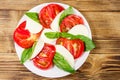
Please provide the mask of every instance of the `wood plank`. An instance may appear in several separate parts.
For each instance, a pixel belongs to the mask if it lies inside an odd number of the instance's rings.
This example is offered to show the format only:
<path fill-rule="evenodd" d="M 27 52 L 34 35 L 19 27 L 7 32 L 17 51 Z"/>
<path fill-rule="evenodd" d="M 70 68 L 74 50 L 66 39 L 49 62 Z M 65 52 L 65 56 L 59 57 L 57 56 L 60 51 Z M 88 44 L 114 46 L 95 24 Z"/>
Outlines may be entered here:
<path fill-rule="evenodd" d="M 118 49 L 113 48 L 109 49 L 105 48 L 97 48 L 93 49 L 90 53 L 91 54 L 120 54 L 120 49 L 116 48 Z M 104 43 L 103 47 L 105 45 Z M 102 47 L 102 46 L 101 45 L 101 47 Z"/>
<path fill-rule="evenodd" d="M 38 1 L 34 0 L 26 0 L 28 1 L 24 0 L 20 1 L 22 0 L 13 0 L 15 1 L 11 0 L 1 0 L 0 3 L 1 7 L 0 5 L 0 9 L 5 10 L 3 9 L 16 10 L 28 10 L 35 6 L 36 6 L 43 3 L 50 2 L 58 2 L 67 4 L 72 6 L 82 11 L 120 11 L 120 6 L 119 8 L 120 4 L 120 1 L 118 0 L 100 0 L 102 1 L 96 0 L 75 0 L 77 1 L 71 0 L 56 0 L 58 1 L 52 0 L 36 0 Z"/>
<path fill-rule="evenodd" d="M 103 13 L 99 12 L 82 12 L 88 21 L 90 25 L 91 30 L 93 35 L 93 39 L 100 39 L 98 40 L 102 39 L 106 39 L 104 40 L 109 39 L 114 39 L 112 40 L 117 39 L 119 39 L 120 41 L 120 36 L 119 38 L 120 34 L 120 27 L 119 29 L 120 26 L 118 22 L 120 21 L 120 14 L 119 16 L 120 13 L 118 12 L 101 12 Z"/>
<path fill-rule="evenodd" d="M 120 49 L 120 45 L 119 45 L 120 44 L 120 40 L 94 40 L 95 44 L 96 44 L 96 49 L 102 49 L 103 47 L 104 49 Z M 117 45 L 118 44 L 118 45 Z"/>
<path fill-rule="evenodd" d="M 100 54 L 102 55 L 96 54 L 92 54 L 94 55 L 90 55 L 87 60 L 86 62 L 87 63 L 83 65 L 81 69 L 80 67 L 81 72 L 80 70 L 81 74 L 83 71 L 83 75 L 85 72 L 86 74 L 87 72 L 86 77 L 90 77 L 91 79 L 92 80 L 119 80 L 120 78 L 119 73 L 120 75 L 120 54 Z M 113 69 L 115 70 L 112 70 Z"/>
<path fill-rule="evenodd" d="M 62 78 L 56 79 L 52 79 L 53 80 L 80 80 L 78 79 L 86 80 L 90 79 L 91 80 L 118 80 L 120 78 L 119 73 L 120 75 L 120 64 L 119 66 L 120 62 L 119 63 L 120 59 L 120 54 L 100 54 L 102 55 L 96 54 L 90 54 L 87 60 L 83 65 L 82 67 L 78 69 L 76 73 L 70 75 Z M 22 79 L 29 80 L 34 80 L 43 79 L 43 78 L 44 77 L 40 77 L 34 74 L 29 71 L 21 64 L 20 63 L 15 54 L 15 53 L 4 53 L 0 54 L 0 79 L 2 80 L 6 79 L 4 80 L 11 80 L 15 79 L 22 80 L 20 79 L 24 80 Z M 51 79 L 45 78 L 44 79 L 45 80 L 51 80 Z M 8 56 L 4 56 L 6 55 L 8 54 Z M 3 54 L 3 58 L 2 56 Z M 11 57 L 11 61 L 10 59 Z M 12 74 L 13 73 L 15 74 Z M 113 76 L 115 77 L 112 77 Z M 69 79 L 68 78 L 69 76 Z"/>
<path fill-rule="evenodd" d="M 94 54 L 101 53 L 99 54 L 109 53 L 107 54 L 112 53 L 112 54 L 115 53 L 119 53 L 120 51 L 120 36 L 119 38 L 120 32 L 120 28 L 118 27 L 120 27 L 119 23 L 120 19 L 119 16 L 120 18 L 119 12 L 101 12 L 103 13 L 99 12 L 82 12 L 85 16 L 90 24 L 91 29 L 93 36 L 93 41 L 94 41 L 96 45 L 96 49 L 95 49 L 90 53 L 96 53 Z M 13 33 L 19 20 L 21 17 L 25 12 L 26 11 L 9 11 L 4 10 L 0 11 L 0 23 L 1 21 L 0 26 L 0 52 L 7 53 L 5 52 L 12 53 L 10 52 L 15 52 L 14 46 L 13 39 L 12 40 Z M 7 25 L 6 23 L 7 21 Z M 9 46 L 6 46 L 7 45 Z"/>
<path fill-rule="evenodd" d="M 0 51 L 5 52 L 15 52 L 13 40 L 13 33 L 15 29 L 18 22 L 18 21 L 23 14 L 24 12 L 23 10 L 21 14 L 21 11 L 15 11 L 3 10 L 1 11 L 0 12 Z"/>

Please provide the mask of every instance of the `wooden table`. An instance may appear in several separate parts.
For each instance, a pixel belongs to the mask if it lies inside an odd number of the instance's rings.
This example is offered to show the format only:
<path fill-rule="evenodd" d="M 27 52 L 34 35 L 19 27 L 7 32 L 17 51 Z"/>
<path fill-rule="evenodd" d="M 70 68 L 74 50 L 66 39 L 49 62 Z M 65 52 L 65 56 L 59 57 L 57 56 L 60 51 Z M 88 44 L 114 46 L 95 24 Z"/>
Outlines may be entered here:
<path fill-rule="evenodd" d="M 55 0 L 6 0 L 0 0 L 0 80 L 120 80 L 120 0 Z M 14 31 L 19 20 L 23 15 L 24 13 L 33 7 L 46 2 L 52 2 L 50 1 L 65 3 L 72 6 L 76 8 L 85 16 L 89 23 L 91 28 L 93 39 L 96 45 L 96 49 L 92 50 L 87 60 L 81 68 L 78 69 L 76 73 L 68 76 L 56 79 L 51 79 L 38 76 L 34 74 L 29 71 L 21 64 L 20 63 L 16 54 L 16 53 L 13 42 L 13 31 Z"/>

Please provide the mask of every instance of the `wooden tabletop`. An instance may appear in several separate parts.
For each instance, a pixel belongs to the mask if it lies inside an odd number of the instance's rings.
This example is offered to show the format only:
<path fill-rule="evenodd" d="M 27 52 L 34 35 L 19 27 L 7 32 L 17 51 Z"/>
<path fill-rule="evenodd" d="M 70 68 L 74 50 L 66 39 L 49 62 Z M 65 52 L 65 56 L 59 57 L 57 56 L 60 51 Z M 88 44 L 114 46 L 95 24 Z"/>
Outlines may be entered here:
<path fill-rule="evenodd" d="M 120 80 L 120 0 L 0 0 L 0 80 Z M 45 2 L 58 2 L 67 4 L 72 6 L 78 9 L 86 18 L 90 25 L 90 26 L 92 33 L 93 40 L 96 44 L 96 48 L 90 52 L 90 54 L 86 61 L 82 66 L 82 67 L 78 69 L 75 73 L 65 77 L 55 79 L 51 79 L 39 76 L 36 75 L 32 73 L 22 65 L 18 59 L 14 46 L 13 41 L 13 33 L 15 29 L 18 22 L 25 12 L 34 7 Z"/>

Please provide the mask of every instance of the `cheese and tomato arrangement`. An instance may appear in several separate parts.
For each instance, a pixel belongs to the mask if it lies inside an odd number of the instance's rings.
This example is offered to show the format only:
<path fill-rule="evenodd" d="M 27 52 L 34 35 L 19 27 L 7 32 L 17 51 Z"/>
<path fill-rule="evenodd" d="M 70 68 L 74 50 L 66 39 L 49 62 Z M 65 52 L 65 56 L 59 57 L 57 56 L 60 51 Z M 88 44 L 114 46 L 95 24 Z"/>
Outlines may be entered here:
<path fill-rule="evenodd" d="M 87 51 L 89 51 L 96 47 L 95 46 L 90 36 L 89 35 L 89 30 L 82 16 L 78 15 L 80 13 L 76 13 L 76 11 L 73 7 L 69 6 L 63 6 L 62 4 L 56 3 L 50 3 L 46 4 L 43 4 L 41 8 L 37 7 L 37 11 L 33 10 L 26 12 L 24 16 L 24 20 L 20 21 L 17 28 L 16 29 L 13 36 L 15 44 L 16 44 L 23 49 L 22 53 L 20 53 L 20 57 L 19 57 L 22 64 L 24 64 L 28 62 L 32 62 L 30 63 L 39 70 L 46 71 L 51 69 L 55 66 L 61 71 L 69 73 L 74 73 L 76 70 L 75 65 L 77 60 Z"/>

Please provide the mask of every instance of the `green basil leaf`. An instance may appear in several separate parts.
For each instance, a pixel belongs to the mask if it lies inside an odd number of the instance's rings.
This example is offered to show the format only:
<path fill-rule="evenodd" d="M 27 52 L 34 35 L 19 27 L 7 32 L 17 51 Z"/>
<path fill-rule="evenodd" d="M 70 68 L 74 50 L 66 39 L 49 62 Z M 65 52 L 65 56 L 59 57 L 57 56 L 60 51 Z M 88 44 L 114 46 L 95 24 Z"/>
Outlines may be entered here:
<path fill-rule="evenodd" d="M 45 36 L 51 39 L 59 38 L 60 37 L 60 33 L 58 32 L 47 32 L 46 31 Z"/>
<path fill-rule="evenodd" d="M 23 53 L 22 51 L 21 62 L 22 64 L 30 58 L 30 55 L 32 51 L 32 48 L 28 48 L 30 49 L 24 49 Z"/>
<path fill-rule="evenodd" d="M 57 52 L 56 53 L 53 60 L 54 64 L 59 68 L 63 70 L 71 73 L 75 72 L 75 71 L 70 65 L 64 58 L 64 57 Z"/>
<path fill-rule="evenodd" d="M 69 7 L 65 10 L 64 11 L 61 15 L 59 21 L 59 26 L 60 24 L 65 17 L 69 15 L 74 13 L 73 8 L 71 6 Z"/>
<path fill-rule="evenodd" d="M 78 39 L 82 40 L 85 44 L 85 51 L 88 51 L 93 49 L 94 47 L 95 49 L 95 45 L 93 41 L 89 38 L 83 35 L 75 35 L 68 33 L 64 33 L 66 32 L 62 33 L 60 34 L 62 34 L 61 37 L 72 39 Z"/>
<path fill-rule="evenodd" d="M 28 12 L 24 14 L 26 15 L 30 18 L 38 23 L 40 23 L 39 20 L 39 18 L 38 13 L 34 12 Z"/>
<path fill-rule="evenodd" d="M 94 47 L 95 49 L 95 44 L 94 43 L 91 39 L 83 35 L 76 35 L 76 38 L 81 39 L 85 44 L 85 51 L 88 51 L 93 49 Z"/>
<path fill-rule="evenodd" d="M 63 37 L 63 38 L 74 39 L 78 39 L 82 40 L 85 44 L 85 51 L 88 51 L 93 49 L 94 47 L 95 49 L 95 45 L 93 41 L 89 38 L 83 35 L 74 35 L 69 33 L 63 32 L 49 32 L 45 33 L 46 37 L 53 39 Z"/>
<path fill-rule="evenodd" d="M 61 37 L 68 38 L 69 39 L 73 39 L 75 36 L 71 34 L 64 32 L 62 32 L 60 36 Z"/>
<path fill-rule="evenodd" d="M 54 57 L 54 59 L 58 59 L 63 60 L 65 58 L 60 56 L 62 55 L 60 55 L 57 51 Z"/>
<path fill-rule="evenodd" d="M 32 47 L 32 53 L 33 53 L 37 43 L 37 41 L 35 42 L 34 43 Z M 31 54 L 30 58 L 32 56 Z"/>
<path fill-rule="evenodd" d="M 31 57 L 37 43 L 36 41 L 31 48 L 25 49 L 24 50 L 22 53 L 21 60 L 22 65 L 25 61 L 26 61 Z"/>

